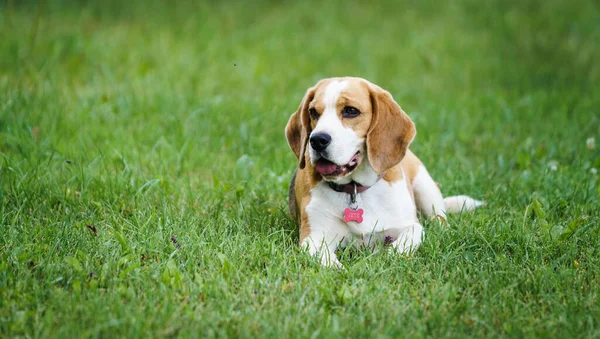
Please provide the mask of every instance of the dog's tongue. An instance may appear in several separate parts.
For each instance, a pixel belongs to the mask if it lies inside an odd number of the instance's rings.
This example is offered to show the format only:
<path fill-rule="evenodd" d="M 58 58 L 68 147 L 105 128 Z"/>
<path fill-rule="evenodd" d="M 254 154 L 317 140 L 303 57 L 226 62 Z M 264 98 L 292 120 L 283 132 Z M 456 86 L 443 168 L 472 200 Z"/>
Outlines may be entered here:
<path fill-rule="evenodd" d="M 333 173 L 337 170 L 338 166 L 332 162 L 324 159 L 321 159 L 316 162 L 315 167 L 318 172 L 322 175 L 329 175 Z"/>

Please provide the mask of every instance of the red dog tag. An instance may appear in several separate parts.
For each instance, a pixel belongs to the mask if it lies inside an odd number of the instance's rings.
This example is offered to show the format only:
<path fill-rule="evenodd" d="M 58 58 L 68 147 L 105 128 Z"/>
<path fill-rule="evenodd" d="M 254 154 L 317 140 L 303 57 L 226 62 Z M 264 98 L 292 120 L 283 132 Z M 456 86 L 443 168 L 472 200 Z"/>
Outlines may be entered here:
<path fill-rule="evenodd" d="M 344 222 L 355 221 L 358 223 L 362 223 L 364 210 L 361 208 L 354 210 L 349 208 L 345 208 L 344 213 Z"/>

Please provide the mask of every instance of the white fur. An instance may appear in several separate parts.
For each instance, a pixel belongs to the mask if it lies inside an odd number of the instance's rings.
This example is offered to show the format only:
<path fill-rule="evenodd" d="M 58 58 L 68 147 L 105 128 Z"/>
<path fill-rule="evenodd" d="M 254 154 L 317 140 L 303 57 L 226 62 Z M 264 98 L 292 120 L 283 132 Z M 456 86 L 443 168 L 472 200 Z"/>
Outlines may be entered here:
<path fill-rule="evenodd" d="M 429 217 L 436 215 L 446 218 L 446 209 L 443 197 L 437 185 L 424 166 L 419 166 L 418 172 L 413 181 L 413 187 L 415 198 L 415 202 L 420 212 Z"/>
<path fill-rule="evenodd" d="M 461 195 L 457 196 L 446 197 L 444 200 L 445 207 L 448 213 L 459 213 L 463 211 L 471 211 L 481 206 L 485 205 L 485 202 L 477 200 L 465 195 Z"/>
<path fill-rule="evenodd" d="M 345 177 L 341 178 L 336 178 L 335 182 L 339 184 L 345 184 L 354 181 L 364 186 L 372 186 L 380 179 L 379 176 L 372 167 L 365 156 L 365 154 L 361 149 L 361 153 L 359 157 L 359 164 L 357 168 L 351 173 Z"/>
<path fill-rule="evenodd" d="M 350 205 L 349 194 L 334 191 L 323 181 L 319 182 L 311 191 L 311 202 L 306 206 L 310 227 L 310 234 L 303 242 L 310 254 L 319 254 L 322 264 L 329 266 L 340 266 L 334 251 L 338 245 L 374 246 L 377 240 L 383 239 L 384 234 L 394 234 L 393 246 L 399 253 L 406 253 L 415 249 L 420 245 L 423 229 L 416 216 L 416 208 L 411 197 L 405 180 L 401 180 L 391 184 L 384 180 L 380 180 L 373 186 L 366 191 L 357 195 L 358 207 L 364 210 L 362 223 L 351 221 L 347 223 L 343 221 L 344 211 Z"/>
<path fill-rule="evenodd" d="M 327 159 L 339 165 L 343 165 L 347 164 L 364 143 L 364 139 L 358 137 L 354 130 L 343 126 L 338 114 L 337 102 L 341 92 L 347 87 L 349 81 L 333 81 L 326 87 L 323 100 L 325 105 L 324 110 L 311 134 L 322 133 L 326 133 L 330 135 L 332 139 L 330 144 L 327 148 L 324 153 Z M 317 152 L 311 147 L 309 147 L 310 162 L 314 164 L 318 159 Z"/>

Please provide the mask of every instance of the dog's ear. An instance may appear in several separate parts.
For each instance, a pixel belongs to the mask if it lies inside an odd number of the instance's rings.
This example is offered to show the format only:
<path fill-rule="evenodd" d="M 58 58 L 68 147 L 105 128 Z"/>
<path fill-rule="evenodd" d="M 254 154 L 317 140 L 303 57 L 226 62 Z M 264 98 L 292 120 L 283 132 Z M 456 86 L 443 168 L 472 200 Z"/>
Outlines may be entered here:
<path fill-rule="evenodd" d="M 316 87 L 308 89 L 298 109 L 290 118 L 285 130 L 288 143 L 298 159 L 299 162 L 298 167 L 302 170 L 305 166 L 305 151 L 311 126 L 309 116 L 308 107 L 314 96 Z"/>
<path fill-rule="evenodd" d="M 415 137 L 416 132 L 415 125 L 409 117 L 394 100 L 390 93 L 375 85 L 369 83 L 369 88 L 372 107 L 372 120 L 367 135 L 367 153 L 370 164 L 377 173 L 382 173 L 386 171 L 399 163 L 404 157 L 409 145 Z"/>

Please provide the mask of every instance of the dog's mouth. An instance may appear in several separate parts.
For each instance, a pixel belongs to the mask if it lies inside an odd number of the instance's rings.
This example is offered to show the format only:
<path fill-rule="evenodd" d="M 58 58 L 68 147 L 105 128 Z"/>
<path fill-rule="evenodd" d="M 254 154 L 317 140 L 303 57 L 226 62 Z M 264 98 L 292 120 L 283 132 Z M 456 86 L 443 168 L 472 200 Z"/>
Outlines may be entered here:
<path fill-rule="evenodd" d="M 360 151 L 355 153 L 348 163 L 344 165 L 338 165 L 324 158 L 320 158 L 315 164 L 315 168 L 322 176 L 327 177 L 331 177 L 344 176 L 348 174 L 354 170 L 357 166 L 359 162 L 359 157 Z"/>

